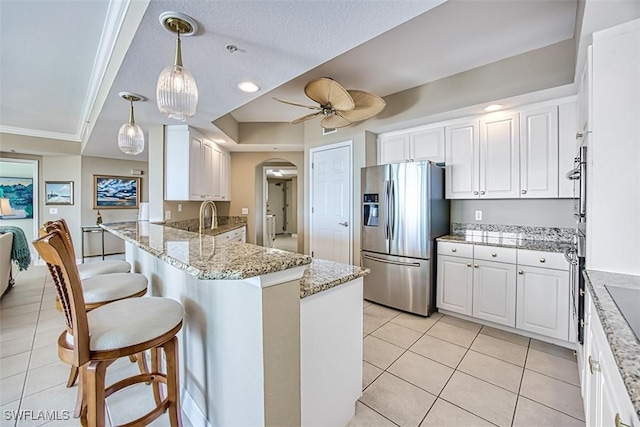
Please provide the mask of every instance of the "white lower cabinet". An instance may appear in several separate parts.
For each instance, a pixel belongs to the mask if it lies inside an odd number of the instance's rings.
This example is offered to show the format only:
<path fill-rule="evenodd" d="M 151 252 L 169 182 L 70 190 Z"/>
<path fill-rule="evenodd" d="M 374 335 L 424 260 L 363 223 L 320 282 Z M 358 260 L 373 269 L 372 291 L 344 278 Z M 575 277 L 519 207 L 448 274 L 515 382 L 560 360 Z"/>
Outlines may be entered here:
<path fill-rule="evenodd" d="M 472 298 L 473 276 L 472 259 L 463 257 L 447 256 L 438 256 L 437 295 L 437 307 L 467 315 L 472 315 Z"/>
<path fill-rule="evenodd" d="M 437 287 L 437 308 L 449 311 L 563 341 L 569 341 L 570 294 L 569 283 L 569 266 L 562 253 L 557 253 L 448 242 L 438 242 Z"/>
<path fill-rule="evenodd" d="M 569 272 L 565 271 L 519 265 L 517 279 L 517 307 L 516 328 L 563 340 L 568 340 L 570 310 L 569 309 Z"/>
<path fill-rule="evenodd" d="M 516 266 L 512 264 L 480 260 L 476 260 L 474 265 L 473 280 L 473 304 L 472 315 L 475 317 L 512 327 L 515 327 L 516 321 L 516 281 L 515 274 Z"/>
<path fill-rule="evenodd" d="M 235 242 L 239 242 L 246 243 L 246 227 L 245 226 L 217 235 L 216 238 L 223 241 Z"/>
<path fill-rule="evenodd" d="M 590 427 L 606 427 L 611 426 L 622 427 L 626 426 L 635 427 L 640 427 L 640 421 L 637 416 L 626 388 L 623 382 L 603 328 L 589 292 L 587 292 L 585 300 L 585 322 L 584 359 L 582 377 L 583 390 L 582 391 L 585 409 L 586 425 Z"/>

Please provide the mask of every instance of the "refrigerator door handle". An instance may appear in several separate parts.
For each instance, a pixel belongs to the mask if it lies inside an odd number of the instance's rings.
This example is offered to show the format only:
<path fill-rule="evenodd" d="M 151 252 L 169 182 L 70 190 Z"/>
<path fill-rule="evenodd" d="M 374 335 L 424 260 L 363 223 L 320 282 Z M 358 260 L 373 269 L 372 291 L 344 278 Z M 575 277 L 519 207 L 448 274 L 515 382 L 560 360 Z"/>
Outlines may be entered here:
<path fill-rule="evenodd" d="M 389 186 L 390 182 L 388 181 L 389 180 L 385 181 L 385 194 L 386 198 L 385 201 L 386 203 L 385 212 L 384 218 L 385 216 L 384 233 L 385 240 L 389 240 L 389 199 L 390 195 Z"/>
<path fill-rule="evenodd" d="M 389 224 L 390 236 L 390 240 L 395 240 L 395 188 L 394 181 L 390 181 L 390 192 L 389 205 L 390 219 Z"/>
<path fill-rule="evenodd" d="M 384 259 L 373 257 L 369 255 L 363 255 L 363 258 L 373 261 L 378 262 L 389 264 L 404 266 L 419 267 L 420 267 L 420 263 L 416 262 L 406 262 L 392 261 Z"/>

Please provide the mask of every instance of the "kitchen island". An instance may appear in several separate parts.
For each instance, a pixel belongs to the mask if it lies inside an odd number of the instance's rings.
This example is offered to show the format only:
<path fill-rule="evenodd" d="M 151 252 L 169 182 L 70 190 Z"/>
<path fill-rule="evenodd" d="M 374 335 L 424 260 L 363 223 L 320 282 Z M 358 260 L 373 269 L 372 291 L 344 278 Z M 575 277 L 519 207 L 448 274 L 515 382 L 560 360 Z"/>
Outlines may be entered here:
<path fill-rule="evenodd" d="M 362 277 L 369 271 L 358 267 L 312 259 L 308 256 L 249 244 L 216 240 L 216 229 L 202 235 L 157 224 L 128 222 L 102 225 L 104 229 L 125 240 L 126 257 L 135 272 L 144 274 L 149 280 L 149 295 L 173 298 L 181 302 L 185 308 L 184 326 L 180 334 L 180 374 L 183 412 L 195 426 L 256 426 L 267 425 L 290 426 L 344 426 L 354 414 L 355 402 L 361 396 L 362 360 Z"/>

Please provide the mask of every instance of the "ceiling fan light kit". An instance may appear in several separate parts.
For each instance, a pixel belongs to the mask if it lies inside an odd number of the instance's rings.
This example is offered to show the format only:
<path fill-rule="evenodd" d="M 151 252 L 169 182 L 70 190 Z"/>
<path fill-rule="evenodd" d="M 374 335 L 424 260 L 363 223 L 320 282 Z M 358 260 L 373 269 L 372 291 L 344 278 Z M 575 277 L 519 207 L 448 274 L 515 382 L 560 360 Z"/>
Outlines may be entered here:
<path fill-rule="evenodd" d="M 332 79 L 323 77 L 312 81 L 306 84 L 303 92 L 311 99 L 319 104 L 319 106 L 310 106 L 291 101 L 274 98 L 275 100 L 292 105 L 312 109 L 317 111 L 294 119 L 291 123 L 296 124 L 323 115 L 320 125 L 326 129 L 341 128 L 356 122 L 365 120 L 378 114 L 385 108 L 386 104 L 382 98 L 364 91 L 356 90 L 347 90 L 338 83 Z"/>
<path fill-rule="evenodd" d="M 198 101 L 198 90 L 195 80 L 190 72 L 183 67 L 181 47 L 181 36 L 190 36 L 196 33 L 198 29 L 196 21 L 187 15 L 177 12 L 165 12 L 160 15 L 160 23 L 169 31 L 177 34 L 175 59 L 173 64 L 163 69 L 159 76 L 156 91 L 157 104 L 160 112 L 167 117 L 184 122 L 195 115 Z"/>
<path fill-rule="evenodd" d="M 130 110 L 129 121 L 121 126 L 119 130 L 117 139 L 119 149 L 126 154 L 133 155 L 139 155 L 144 149 L 145 141 L 142 129 L 135 123 L 133 102 L 144 101 L 144 97 L 130 92 L 120 92 L 119 96 L 124 99 L 130 102 Z"/>

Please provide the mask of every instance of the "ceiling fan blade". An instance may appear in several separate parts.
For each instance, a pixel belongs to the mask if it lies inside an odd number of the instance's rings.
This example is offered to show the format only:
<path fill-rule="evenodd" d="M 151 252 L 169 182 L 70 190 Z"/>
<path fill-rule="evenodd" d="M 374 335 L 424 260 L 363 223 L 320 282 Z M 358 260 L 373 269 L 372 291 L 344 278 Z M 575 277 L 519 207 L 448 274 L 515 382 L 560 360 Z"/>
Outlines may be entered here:
<path fill-rule="evenodd" d="M 305 94 L 311 99 L 317 102 L 322 106 L 327 106 L 329 103 L 335 110 L 345 111 L 352 110 L 355 106 L 355 102 L 347 90 L 343 88 L 340 84 L 329 78 L 321 78 L 310 82 L 304 88 Z"/>
<path fill-rule="evenodd" d="M 285 100 L 279 99 L 274 97 L 273 99 L 280 102 L 291 105 L 303 107 L 311 109 L 321 110 L 321 107 L 317 106 L 311 106 L 292 101 Z"/>
<path fill-rule="evenodd" d="M 363 91 L 355 90 L 348 90 L 355 102 L 356 106 L 353 110 L 338 112 L 342 117 L 351 122 L 355 122 L 365 120 L 378 114 L 385 108 L 386 102 L 381 98 L 375 95 Z"/>
<path fill-rule="evenodd" d="M 300 123 L 302 122 L 316 117 L 322 114 L 321 110 L 317 112 L 313 113 L 302 116 L 295 119 L 290 123 L 294 124 Z"/>
<path fill-rule="evenodd" d="M 334 128 L 339 128 L 347 126 L 351 124 L 351 122 L 341 116 L 339 111 L 337 114 L 327 116 L 322 119 L 320 123 L 321 127 L 329 129 Z"/>

